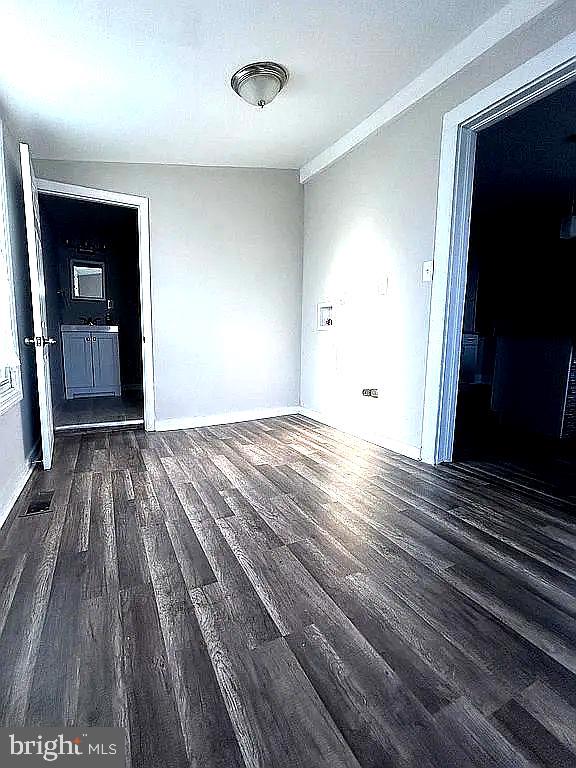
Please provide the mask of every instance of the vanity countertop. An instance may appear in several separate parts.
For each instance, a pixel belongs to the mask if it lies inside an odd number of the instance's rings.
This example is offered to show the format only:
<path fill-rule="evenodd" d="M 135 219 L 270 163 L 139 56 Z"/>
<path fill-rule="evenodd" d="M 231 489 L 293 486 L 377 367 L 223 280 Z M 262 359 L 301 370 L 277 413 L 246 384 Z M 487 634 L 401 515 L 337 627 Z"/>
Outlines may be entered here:
<path fill-rule="evenodd" d="M 70 325 L 61 325 L 61 331 L 78 331 L 90 333 L 91 332 L 97 332 L 118 333 L 118 325 L 109 326 L 111 325 L 99 325 L 77 324 L 72 324 Z"/>

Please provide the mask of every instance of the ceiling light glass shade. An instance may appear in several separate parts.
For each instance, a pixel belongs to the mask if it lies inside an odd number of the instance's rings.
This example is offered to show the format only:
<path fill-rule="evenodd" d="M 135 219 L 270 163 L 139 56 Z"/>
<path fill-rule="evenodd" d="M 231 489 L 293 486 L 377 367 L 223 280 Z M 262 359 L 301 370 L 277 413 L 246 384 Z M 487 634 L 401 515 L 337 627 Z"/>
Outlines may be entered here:
<path fill-rule="evenodd" d="M 263 107 L 271 102 L 285 85 L 288 79 L 288 72 L 284 67 L 273 62 L 258 62 L 246 66 L 237 71 L 231 79 L 231 85 L 235 92 L 246 102 L 255 106 Z"/>
<path fill-rule="evenodd" d="M 241 97 L 250 104 L 257 106 L 263 106 L 269 103 L 276 97 L 280 90 L 281 84 L 277 78 L 264 75 L 257 75 L 245 80 L 239 85 L 238 92 Z"/>

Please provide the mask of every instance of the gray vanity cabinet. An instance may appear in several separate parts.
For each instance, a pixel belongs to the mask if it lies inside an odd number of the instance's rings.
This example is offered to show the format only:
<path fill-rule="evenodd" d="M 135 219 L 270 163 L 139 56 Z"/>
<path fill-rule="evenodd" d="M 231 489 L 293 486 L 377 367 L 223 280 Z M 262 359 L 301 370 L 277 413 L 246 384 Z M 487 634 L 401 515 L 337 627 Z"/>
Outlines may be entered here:
<path fill-rule="evenodd" d="M 62 326 L 62 343 L 66 399 L 99 396 L 120 396 L 120 376 L 118 334 L 116 326 L 96 327 Z"/>

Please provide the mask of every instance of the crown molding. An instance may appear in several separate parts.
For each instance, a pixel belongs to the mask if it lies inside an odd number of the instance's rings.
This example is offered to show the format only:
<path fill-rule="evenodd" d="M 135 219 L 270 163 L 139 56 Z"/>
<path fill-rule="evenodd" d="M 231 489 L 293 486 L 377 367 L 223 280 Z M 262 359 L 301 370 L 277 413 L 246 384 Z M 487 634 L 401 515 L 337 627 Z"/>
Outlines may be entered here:
<path fill-rule="evenodd" d="M 427 69 L 393 96 L 381 107 L 327 148 L 303 165 L 300 170 L 300 182 L 304 183 L 348 153 L 381 127 L 415 104 L 459 71 L 505 38 L 555 4 L 559 0 L 513 0 L 478 27 L 459 43 L 438 59 Z"/>

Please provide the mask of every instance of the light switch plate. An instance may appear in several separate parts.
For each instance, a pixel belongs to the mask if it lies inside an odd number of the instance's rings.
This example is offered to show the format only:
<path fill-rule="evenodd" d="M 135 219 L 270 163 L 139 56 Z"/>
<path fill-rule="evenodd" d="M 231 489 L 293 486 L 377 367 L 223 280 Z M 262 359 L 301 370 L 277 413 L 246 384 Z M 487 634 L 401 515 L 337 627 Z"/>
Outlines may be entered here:
<path fill-rule="evenodd" d="M 422 278 L 423 282 L 431 282 L 433 278 L 433 260 L 423 262 L 422 268 Z"/>

